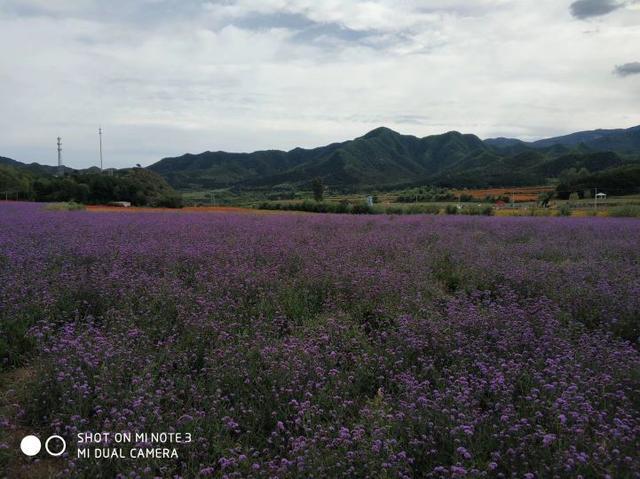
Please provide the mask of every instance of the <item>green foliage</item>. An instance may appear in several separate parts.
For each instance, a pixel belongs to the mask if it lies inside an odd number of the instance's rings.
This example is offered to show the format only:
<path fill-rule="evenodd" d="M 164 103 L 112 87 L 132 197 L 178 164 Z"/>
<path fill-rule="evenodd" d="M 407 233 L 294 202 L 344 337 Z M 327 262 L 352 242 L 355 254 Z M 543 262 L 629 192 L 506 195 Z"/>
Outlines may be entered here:
<path fill-rule="evenodd" d="M 521 186 L 546 184 L 549 179 L 561 176 L 563 180 L 574 180 L 594 172 L 619 167 L 629 161 L 628 152 L 586 151 L 583 147 L 575 146 L 573 151 L 566 147 L 552 147 L 538 148 L 522 143 L 512 148 L 493 148 L 475 136 L 453 132 L 421 138 L 400 134 L 386 128 L 379 128 L 359 138 L 309 150 L 297 148 L 289 152 L 277 151 L 263 151 L 247 154 L 212 152 L 164 159 L 148 168 L 161 174 L 175 187 L 190 189 L 216 188 L 237 186 L 257 190 L 269 190 L 277 185 L 287 184 L 297 188 L 309 188 L 309 178 L 321 177 L 323 182 L 334 190 L 359 191 L 375 188 L 407 188 L 397 201 L 406 203 L 455 200 L 444 188 Z M 443 190 L 415 188 L 416 183 L 436 185 Z M 509 200 L 501 198 L 486 198 L 491 202 Z M 290 195 L 269 199 L 293 199 Z M 466 193 L 461 200 L 474 201 Z"/>
<path fill-rule="evenodd" d="M 352 205 L 351 212 L 353 214 L 373 214 L 374 212 L 372 208 L 372 207 L 367 204 L 363 203 L 360 203 Z"/>
<path fill-rule="evenodd" d="M 309 178 L 322 177 L 324 183 L 335 188 L 363 189 L 372 185 L 409 185 L 422 178 L 427 179 L 450 175 L 447 171 L 454 164 L 458 171 L 464 171 L 469 163 L 480 164 L 487 161 L 494 161 L 500 158 L 476 136 L 453 132 L 421 138 L 400 134 L 386 128 L 379 128 L 357 139 L 308 150 L 298 148 L 289 152 L 275 151 L 263 151 L 247 154 L 236 154 L 221 152 L 208 152 L 197 155 L 186 155 L 176 158 L 166 158 L 148 168 L 163 175 L 174 187 L 200 189 L 238 185 L 249 188 L 268 188 L 285 182 L 299 187 L 308 185 Z"/>
<path fill-rule="evenodd" d="M 317 177 L 312 182 L 312 189 L 314 198 L 316 202 L 321 202 L 323 201 L 324 193 L 324 185 L 321 178 Z"/>
<path fill-rule="evenodd" d="M 320 213 L 338 213 L 338 205 L 333 203 L 322 203 L 305 200 L 305 201 L 297 203 L 274 203 L 266 202 L 260 203 L 257 207 L 258 209 L 269 210 L 301 211 Z M 350 210 L 345 212 L 349 213 L 352 211 Z"/>
<path fill-rule="evenodd" d="M 559 209 L 559 215 L 562 216 L 571 216 L 572 212 L 570 206 L 567 204 L 563 204 Z"/>
<path fill-rule="evenodd" d="M 293 185 L 287 184 L 283 184 L 274 186 L 267 195 L 267 199 L 272 201 L 277 200 L 291 200 L 296 198 L 297 190 Z"/>
<path fill-rule="evenodd" d="M 54 203 L 47 205 L 45 209 L 49 211 L 77 211 L 86 210 L 85 205 L 79 203 L 73 202 L 66 202 L 62 203 Z"/>
<path fill-rule="evenodd" d="M 68 175 L 62 178 L 53 177 L 37 179 L 34 184 L 35 196 L 38 201 L 75 202 L 97 204 L 103 204 L 115 201 L 127 201 L 137 206 L 182 207 L 181 197 L 157 174 L 140 168 L 121 170 L 116 175 L 98 174 Z"/>
<path fill-rule="evenodd" d="M 560 183 L 567 184 L 572 184 L 578 182 L 584 178 L 589 177 L 589 172 L 586 168 L 582 168 L 578 171 L 576 168 L 572 167 L 561 172 L 558 178 Z"/>
<path fill-rule="evenodd" d="M 404 208 L 403 208 L 399 206 L 388 206 L 385 210 L 385 214 L 392 215 L 401 215 L 405 213 Z"/>
<path fill-rule="evenodd" d="M 447 205 L 445 209 L 445 213 L 448 215 L 453 215 L 458 214 L 459 210 L 457 206 L 453 205 Z"/>
<path fill-rule="evenodd" d="M 613 189 L 612 194 L 638 191 L 638 176 L 621 175 L 593 177 L 616 169 L 638 167 L 638 158 L 633 156 L 640 150 L 637 128 L 620 132 L 604 141 L 601 131 L 597 135 L 580 133 L 576 138 L 586 138 L 597 147 L 590 150 L 579 142 L 556 139 L 559 143 L 530 144 L 511 140 L 482 142 L 478 137 L 454 132 L 420 138 L 395 132 L 387 128 L 379 128 L 359 138 L 312 149 L 297 148 L 288 152 L 271 150 L 243 154 L 212 152 L 164 159 L 144 170 L 158 173 L 173 187 L 189 191 L 225 189 L 255 193 L 255 200 L 291 200 L 297 198 L 296 191 L 309 189 L 310 178 L 319 178 L 335 192 L 360 192 L 389 189 L 404 189 L 397 202 L 415 203 L 456 200 L 446 188 L 523 186 L 547 184 L 549 180 L 560 178 L 563 189 L 558 189 L 559 194 L 568 188 L 587 190 L 595 187 Z M 92 202 L 110 200 L 116 197 L 138 204 L 153 204 L 149 194 L 138 192 L 136 186 L 122 185 L 114 196 L 115 185 L 106 180 L 92 182 L 89 193 L 67 183 L 48 190 L 46 185 L 40 185 L 40 191 L 45 193 L 49 201 L 84 200 Z M 55 167 L 35 164 L 27 165 L 5 158 L 0 158 L 0 164 L 16 168 L 25 174 L 48 177 L 57 171 Z M 65 174 L 84 176 L 95 174 L 91 169 L 76 173 L 67 168 Z M 459 199 L 462 203 L 475 201 L 470 195 L 464 192 Z M 509 201 L 508 198 L 488 197 L 486 202 Z M 316 183 L 314 197 L 321 202 L 320 189 Z M 415 188 L 424 184 L 435 185 L 428 188 Z M 61 192 L 56 197 L 53 190 Z M 604 147 L 617 151 L 605 151 Z M 12 179 L 11 184 L 20 182 Z"/>
<path fill-rule="evenodd" d="M 413 204 L 415 205 L 410 205 L 405 208 L 405 214 L 439 214 L 440 210 L 439 206 L 433 205 L 427 205 Z"/>
<path fill-rule="evenodd" d="M 488 206 L 464 206 L 460 212 L 462 214 L 471 215 L 475 215 L 494 216 L 494 210 L 492 206 L 486 205 Z"/>
<path fill-rule="evenodd" d="M 33 179 L 32 175 L 27 172 L 22 171 L 12 166 L 0 164 L 0 199 L 4 199 L 5 197 L 31 198 L 33 195 L 33 190 L 32 185 Z"/>
<path fill-rule="evenodd" d="M 440 213 L 440 208 L 435 205 L 414 204 L 406 207 L 398 206 L 389 206 L 385 207 L 377 206 L 372 207 L 364 203 L 358 203 L 352 204 L 346 201 L 342 201 L 338 203 L 331 203 L 327 202 L 319 203 L 308 201 L 294 203 L 278 203 L 264 202 L 259 204 L 256 208 L 267 210 L 302 211 L 320 213 L 349 214 L 387 214 L 391 215 L 416 214 L 429 214 L 436 215 Z"/>
<path fill-rule="evenodd" d="M 21 314 L 11 315 L 0 314 L 0 320 L 2 324 L 2 334 L 0 334 L 0 373 L 6 368 L 19 365 L 27 354 L 31 352 L 35 342 L 33 337 L 29 336 L 28 331 L 36 321 L 37 313 L 27 307 Z"/>
<path fill-rule="evenodd" d="M 555 193 L 551 191 L 549 192 L 543 192 L 538 195 L 538 204 L 544 208 L 547 207 L 550 201 L 553 197 Z"/>
<path fill-rule="evenodd" d="M 609 216 L 620 217 L 633 217 L 637 218 L 640 217 L 640 206 L 636 205 L 625 205 L 616 207 L 609 210 Z"/>
<path fill-rule="evenodd" d="M 72 201 L 85 203 L 89 201 L 91 191 L 90 186 L 84 183 L 80 183 L 71 178 L 45 178 L 36 180 L 34 184 L 35 198 L 39 201 L 72 202 Z"/>
<path fill-rule="evenodd" d="M 568 198 L 572 192 L 576 192 L 584 196 L 587 190 L 592 197 L 591 191 L 598 187 L 598 191 L 618 195 L 637 193 L 640 189 L 640 165 L 627 165 L 622 167 L 610 169 L 594 174 L 583 176 L 570 181 L 563 182 L 557 187 L 558 197 L 564 199 Z"/>

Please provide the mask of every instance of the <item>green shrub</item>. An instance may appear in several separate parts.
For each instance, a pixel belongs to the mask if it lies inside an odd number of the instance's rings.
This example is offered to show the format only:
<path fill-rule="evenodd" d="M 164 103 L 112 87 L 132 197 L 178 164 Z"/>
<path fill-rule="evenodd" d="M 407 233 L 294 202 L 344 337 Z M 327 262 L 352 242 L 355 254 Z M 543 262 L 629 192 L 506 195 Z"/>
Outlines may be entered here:
<path fill-rule="evenodd" d="M 453 215 L 458 214 L 459 211 L 457 206 L 455 205 L 447 205 L 445 209 L 445 213 L 449 215 Z"/>
<path fill-rule="evenodd" d="M 390 206 L 386 208 L 385 213 L 389 215 L 400 215 L 404 214 L 404 209 L 401 207 L 394 206 Z"/>
<path fill-rule="evenodd" d="M 440 208 L 434 205 L 424 205 L 416 204 L 407 207 L 405 211 L 406 214 L 439 214 Z"/>
<path fill-rule="evenodd" d="M 494 214 L 494 210 L 492 206 L 486 205 L 488 206 L 465 206 L 460 213 L 468 215 L 480 215 L 491 216 Z"/>
<path fill-rule="evenodd" d="M 481 214 L 488 216 L 493 216 L 495 213 L 495 211 L 493 207 L 491 206 L 485 206 L 482 210 Z"/>
<path fill-rule="evenodd" d="M 625 205 L 613 208 L 609 212 L 609 216 L 620 217 L 640 217 L 640 206 L 636 205 Z"/>
<path fill-rule="evenodd" d="M 158 198 L 157 202 L 152 203 L 152 205 L 160 207 L 169 208 L 182 208 L 183 204 L 182 197 L 178 195 L 167 195 Z"/>
<path fill-rule="evenodd" d="M 351 209 L 350 210 L 351 207 L 349 203 L 345 201 L 342 201 L 335 205 L 335 213 L 342 214 L 350 213 Z"/>
<path fill-rule="evenodd" d="M 563 204 L 559 209 L 559 215 L 562 216 L 571 216 L 572 212 L 570 207 L 566 204 Z"/>
<path fill-rule="evenodd" d="M 352 206 L 351 211 L 354 214 L 373 214 L 374 212 L 370 206 L 366 204 L 362 203 L 363 204 L 356 204 Z"/>
<path fill-rule="evenodd" d="M 65 202 L 48 204 L 45 209 L 49 211 L 76 211 L 85 210 L 85 205 L 71 201 L 72 202 Z"/>

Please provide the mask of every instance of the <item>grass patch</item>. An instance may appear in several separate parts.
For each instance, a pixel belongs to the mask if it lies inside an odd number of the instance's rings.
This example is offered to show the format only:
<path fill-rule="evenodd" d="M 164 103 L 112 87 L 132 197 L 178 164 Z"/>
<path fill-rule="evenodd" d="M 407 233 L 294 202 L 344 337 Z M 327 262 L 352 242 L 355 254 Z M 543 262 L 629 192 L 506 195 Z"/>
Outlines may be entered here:
<path fill-rule="evenodd" d="M 50 211 L 82 211 L 86 209 L 85 205 L 76 202 L 70 201 L 72 202 L 64 202 L 48 204 L 45 208 L 45 210 Z"/>
<path fill-rule="evenodd" d="M 632 217 L 636 218 L 640 217 L 640 206 L 634 205 L 626 205 L 612 208 L 609 211 L 609 216 L 618 217 Z"/>

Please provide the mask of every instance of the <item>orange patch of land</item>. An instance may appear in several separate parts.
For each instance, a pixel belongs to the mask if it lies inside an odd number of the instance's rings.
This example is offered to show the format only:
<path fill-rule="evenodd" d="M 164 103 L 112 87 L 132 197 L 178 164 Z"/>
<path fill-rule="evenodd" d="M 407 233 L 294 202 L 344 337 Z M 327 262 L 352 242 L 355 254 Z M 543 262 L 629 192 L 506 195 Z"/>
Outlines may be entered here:
<path fill-rule="evenodd" d="M 537 201 L 540 193 L 552 191 L 555 188 L 547 186 L 538 186 L 536 187 L 525 187 L 503 188 L 474 189 L 464 190 L 458 190 L 454 191 L 454 195 L 465 194 L 470 195 L 475 199 L 483 199 L 488 196 L 496 197 L 501 196 L 507 196 L 515 202 L 522 202 Z"/>
<path fill-rule="evenodd" d="M 121 212 L 125 213 L 146 212 L 195 212 L 200 213 L 204 212 L 227 213 L 263 214 L 278 213 L 277 211 L 260 210 L 256 209 L 239 207 L 211 206 L 194 207 L 172 208 L 140 207 L 122 207 L 103 205 L 90 205 L 86 207 L 86 211 L 97 212 Z"/>

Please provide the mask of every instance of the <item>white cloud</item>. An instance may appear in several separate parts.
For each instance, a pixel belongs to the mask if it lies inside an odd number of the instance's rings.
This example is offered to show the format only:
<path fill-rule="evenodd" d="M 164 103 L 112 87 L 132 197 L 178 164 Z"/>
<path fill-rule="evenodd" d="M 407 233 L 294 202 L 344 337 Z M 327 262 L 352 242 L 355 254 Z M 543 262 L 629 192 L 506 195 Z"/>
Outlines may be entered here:
<path fill-rule="evenodd" d="M 612 68 L 637 60 L 635 45 L 640 42 L 640 10 L 620 9 L 596 20 L 598 28 L 585 31 L 585 23 L 573 18 L 566 3 L 549 0 L 414 1 L 262 0 L 109 2 L 77 1 L 50 2 L 31 0 L 0 2 L 0 102 L 5 113 L 0 119 L 0 155 L 27 161 L 55 162 L 55 136 L 63 136 L 67 164 L 78 167 L 97 163 L 97 125 L 104 126 L 106 160 L 120 166 L 151 163 L 164 156 L 218 149 L 245 151 L 263 148 L 309 147 L 357 136 L 381 124 L 419 136 L 455 129 L 485 136 L 520 136 L 527 139 L 597 127 L 622 127 L 640 123 L 635 115 L 640 93 L 636 76 L 623 79 L 611 74 Z"/>

